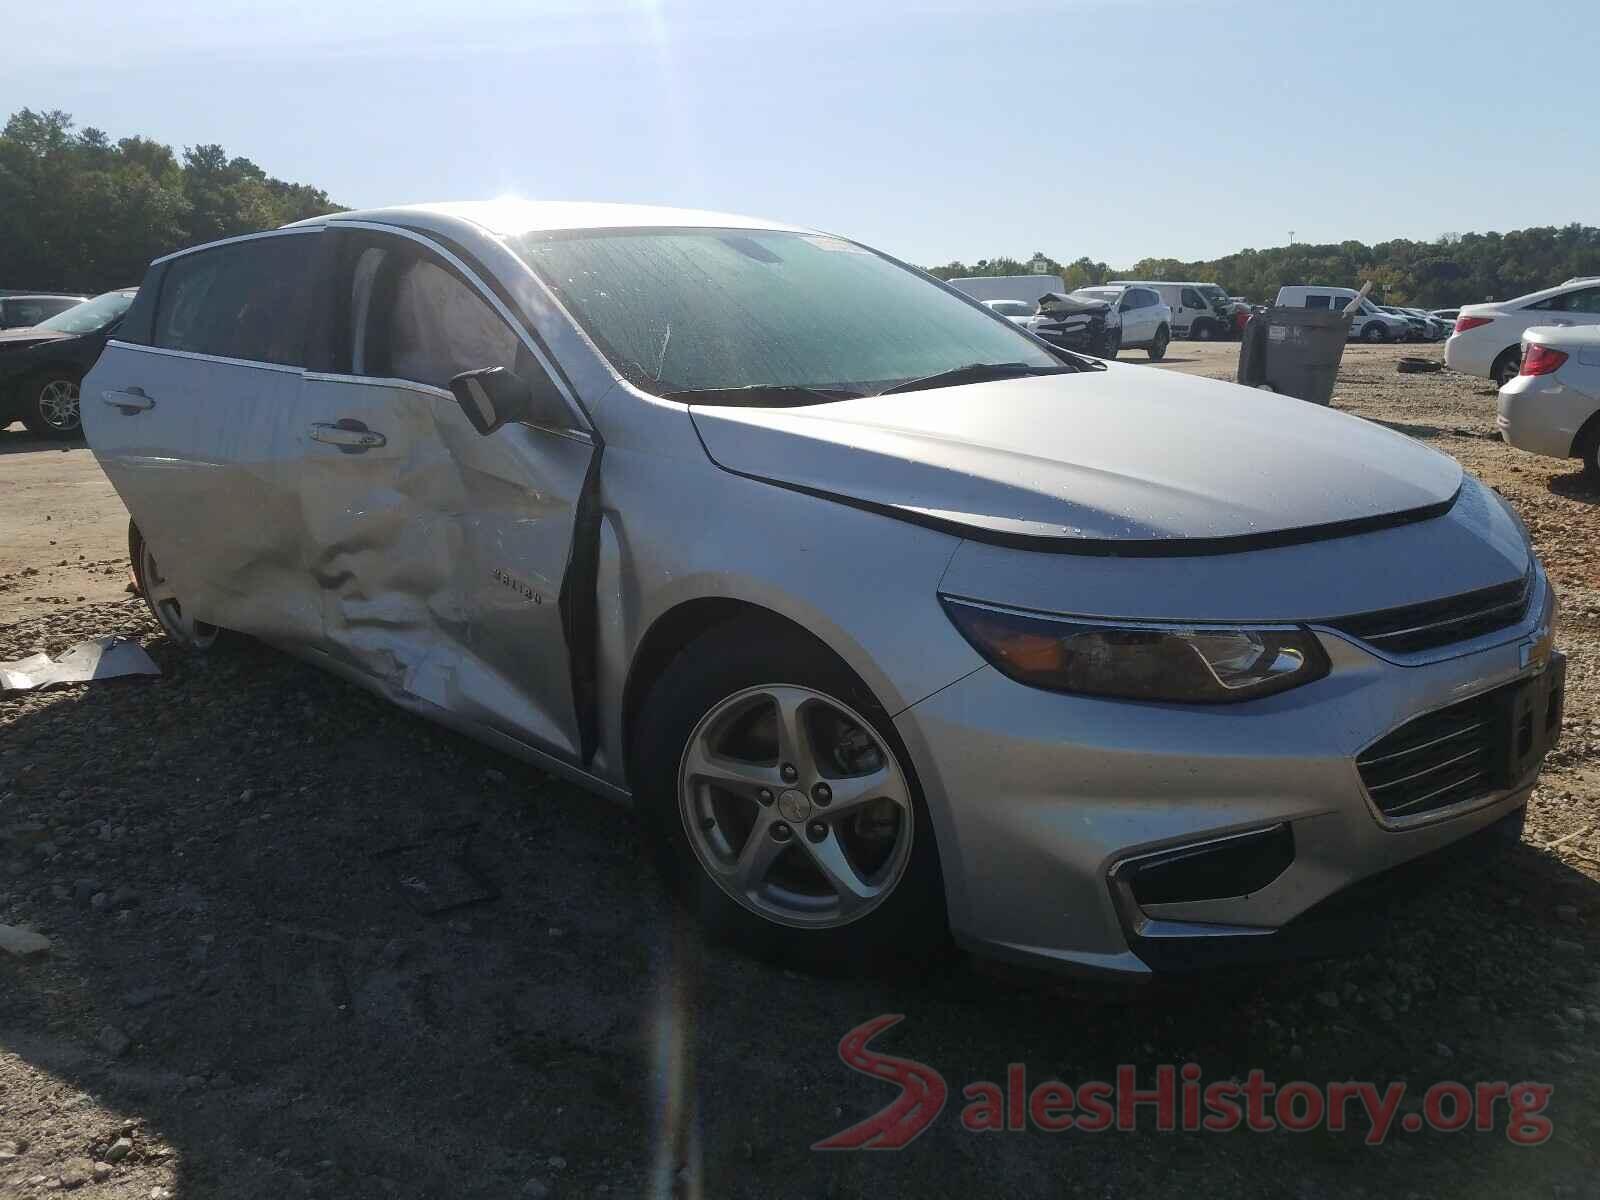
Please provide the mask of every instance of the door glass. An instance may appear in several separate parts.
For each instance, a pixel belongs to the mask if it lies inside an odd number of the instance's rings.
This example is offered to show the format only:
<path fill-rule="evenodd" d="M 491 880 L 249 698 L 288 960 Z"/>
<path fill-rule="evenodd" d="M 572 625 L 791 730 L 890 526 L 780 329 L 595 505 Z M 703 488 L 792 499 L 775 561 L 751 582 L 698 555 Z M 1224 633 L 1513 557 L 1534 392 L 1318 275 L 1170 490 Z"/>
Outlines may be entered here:
<path fill-rule="evenodd" d="M 1188 288 L 1183 288 L 1181 295 L 1181 304 L 1186 307 L 1200 308 L 1205 307 L 1204 303 L 1198 293 L 1192 289 Z"/>
<path fill-rule="evenodd" d="M 1320 309 L 1325 310 L 1330 307 L 1330 297 L 1325 295 L 1311 295 L 1307 294 L 1305 301 L 1305 306 L 1309 309 Z"/>
<path fill-rule="evenodd" d="M 159 347 L 215 356 L 297 366 L 303 363 L 304 325 L 304 289 L 315 237 L 308 234 L 259 238 L 179 257 L 168 265 L 155 322 L 153 344 Z"/>
<path fill-rule="evenodd" d="M 402 379 L 446 389 L 452 377 L 464 371 L 496 366 L 515 368 L 519 342 L 514 332 L 475 289 L 442 264 L 411 249 L 384 246 L 367 248 L 357 258 L 352 286 L 352 319 L 358 334 L 354 340 L 353 369 L 356 374 Z"/>

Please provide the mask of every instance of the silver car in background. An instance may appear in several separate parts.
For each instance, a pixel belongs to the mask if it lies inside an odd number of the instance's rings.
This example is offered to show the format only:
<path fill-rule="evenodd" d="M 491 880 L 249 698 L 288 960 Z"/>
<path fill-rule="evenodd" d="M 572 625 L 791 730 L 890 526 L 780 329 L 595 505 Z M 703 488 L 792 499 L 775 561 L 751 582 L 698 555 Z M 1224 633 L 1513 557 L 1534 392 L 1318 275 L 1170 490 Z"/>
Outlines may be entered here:
<path fill-rule="evenodd" d="M 1518 814 L 1560 725 L 1563 661 L 1553 647 L 1556 599 L 1517 516 L 1451 459 L 1378 425 L 1228 384 L 1093 360 L 1059 350 L 920 272 L 848 239 L 754 219 L 630 206 L 492 202 L 342 213 L 160 259 L 83 388 L 86 436 L 134 518 L 130 544 L 141 589 L 170 637 L 201 650 L 235 629 L 291 650 L 396 702 L 636 808 L 670 879 L 711 930 L 756 952 L 819 968 L 923 959 L 947 942 L 1032 963 L 1128 974 L 1291 950 L 1313 909 L 1351 884 Z"/>

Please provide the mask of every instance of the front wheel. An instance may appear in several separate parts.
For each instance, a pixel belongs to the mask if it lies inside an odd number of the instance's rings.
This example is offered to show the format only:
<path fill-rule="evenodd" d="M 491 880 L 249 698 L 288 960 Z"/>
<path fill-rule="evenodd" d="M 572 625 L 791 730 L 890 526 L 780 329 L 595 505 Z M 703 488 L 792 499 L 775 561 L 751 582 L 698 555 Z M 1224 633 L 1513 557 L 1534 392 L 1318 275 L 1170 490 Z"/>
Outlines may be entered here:
<path fill-rule="evenodd" d="M 43 372 L 24 381 L 22 419 L 25 426 L 36 435 L 61 440 L 77 437 L 81 431 L 79 404 L 79 379 L 74 373 L 58 369 Z"/>
<path fill-rule="evenodd" d="M 1121 347 L 1122 335 L 1120 327 L 1106 330 L 1102 337 L 1100 356 L 1107 359 L 1116 359 Z"/>
<path fill-rule="evenodd" d="M 1147 353 L 1150 361 L 1162 361 L 1170 343 L 1170 334 L 1166 326 L 1161 326 L 1147 349 Z"/>
<path fill-rule="evenodd" d="M 1199 341 L 1209 341 L 1214 339 L 1215 333 L 1212 324 L 1208 321 L 1197 321 L 1191 328 L 1191 339 Z"/>
<path fill-rule="evenodd" d="M 1388 340 L 1388 335 L 1384 326 L 1375 320 L 1364 327 L 1362 333 L 1362 340 L 1370 344 L 1382 343 Z"/>
<path fill-rule="evenodd" d="M 742 618 L 711 629 L 685 649 L 650 690 L 632 740 L 630 771 L 640 817 L 672 889 L 714 935 L 759 956 L 823 972 L 925 962 L 947 941 L 943 887 L 933 830 L 907 751 L 883 708 L 848 667 L 809 634 L 759 618 Z"/>

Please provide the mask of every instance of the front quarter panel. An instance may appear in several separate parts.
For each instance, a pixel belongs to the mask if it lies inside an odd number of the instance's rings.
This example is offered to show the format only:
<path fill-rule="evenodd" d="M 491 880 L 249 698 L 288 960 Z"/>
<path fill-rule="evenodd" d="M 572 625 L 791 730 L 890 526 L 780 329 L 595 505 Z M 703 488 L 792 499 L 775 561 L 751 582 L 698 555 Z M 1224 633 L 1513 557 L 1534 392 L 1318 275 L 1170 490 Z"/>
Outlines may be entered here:
<path fill-rule="evenodd" d="M 937 583 L 960 540 L 945 534 L 767 483 L 729 474 L 712 464 L 694 434 L 686 407 L 632 395 L 631 404 L 611 397 L 603 473 L 604 520 L 599 587 L 603 697 L 602 771 L 619 783 L 625 758 L 620 716 L 629 667 L 646 633 L 665 614 L 683 603 L 712 597 L 740 601 L 783 615 L 819 637 L 856 671 L 891 715 L 981 666 L 982 661 L 953 628 L 937 600 Z"/>

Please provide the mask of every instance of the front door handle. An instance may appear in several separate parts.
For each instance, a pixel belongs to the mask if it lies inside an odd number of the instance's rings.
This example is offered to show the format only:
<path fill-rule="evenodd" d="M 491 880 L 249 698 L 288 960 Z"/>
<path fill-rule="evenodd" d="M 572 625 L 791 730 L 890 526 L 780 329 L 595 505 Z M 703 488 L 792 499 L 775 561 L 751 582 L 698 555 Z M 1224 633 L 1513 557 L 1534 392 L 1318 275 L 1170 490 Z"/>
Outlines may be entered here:
<path fill-rule="evenodd" d="M 107 390 L 102 393 L 102 403 L 117 408 L 126 415 L 132 415 L 152 409 L 155 405 L 155 401 L 144 393 L 143 388 L 133 387 L 126 390 Z"/>
<path fill-rule="evenodd" d="M 315 423 L 310 428 L 309 435 L 312 440 L 336 446 L 344 453 L 358 453 L 386 445 L 386 438 L 382 433 L 369 429 L 360 421 L 346 418 L 334 423 Z"/>

